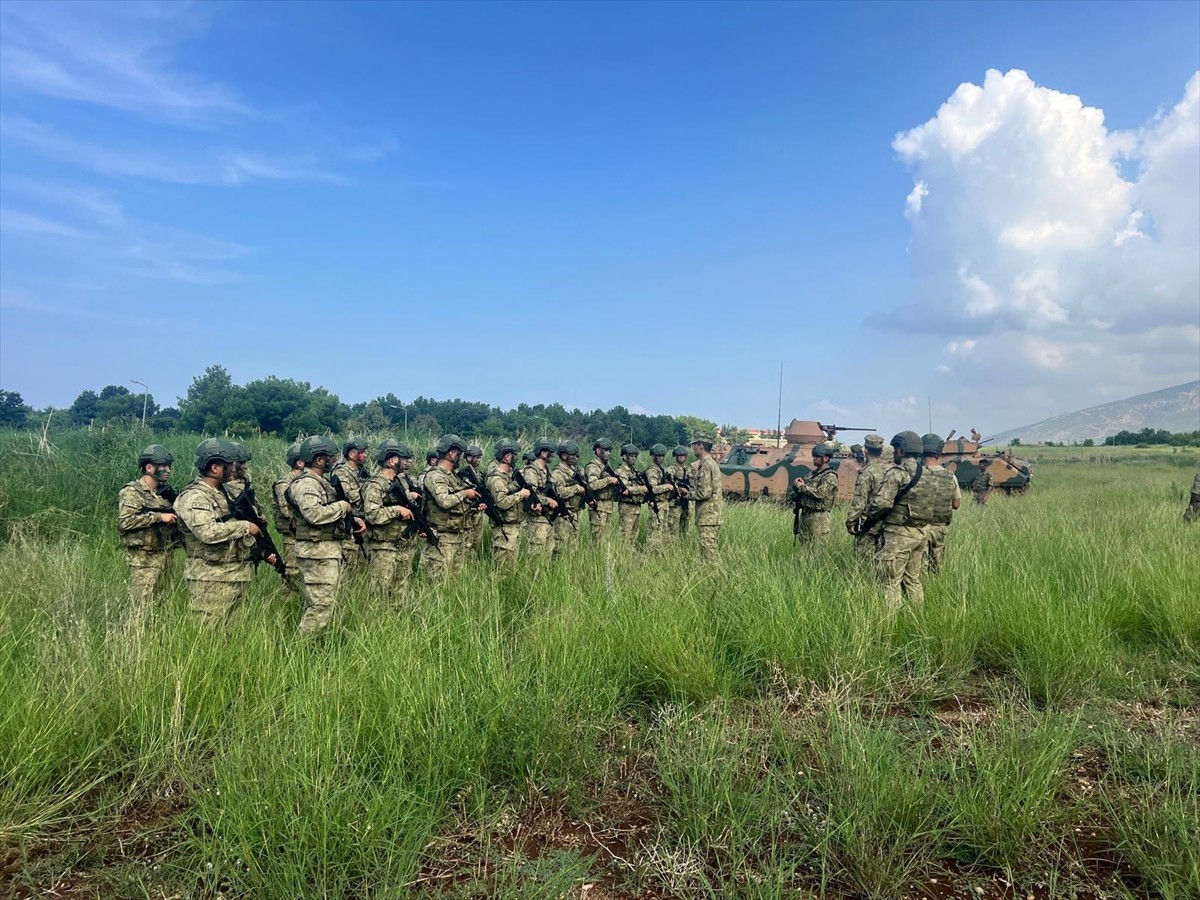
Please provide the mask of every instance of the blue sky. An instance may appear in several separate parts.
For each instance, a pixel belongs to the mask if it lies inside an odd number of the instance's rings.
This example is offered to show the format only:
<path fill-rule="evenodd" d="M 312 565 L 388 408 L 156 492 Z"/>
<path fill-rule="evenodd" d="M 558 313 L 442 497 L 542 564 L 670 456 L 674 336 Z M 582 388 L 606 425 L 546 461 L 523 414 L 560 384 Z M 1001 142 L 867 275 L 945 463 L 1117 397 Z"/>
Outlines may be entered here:
<path fill-rule="evenodd" d="M 36 406 L 69 404 L 79 390 L 139 378 L 167 406 L 205 366 L 218 361 L 240 382 L 271 374 L 322 384 L 350 402 L 386 393 L 606 408 L 616 404 L 758 427 L 774 423 L 779 362 L 785 363 L 784 415 L 889 429 L 926 425 L 926 397 L 933 396 L 935 428 L 996 430 L 1200 376 L 1200 103 L 1200 4 L 339 4 L 68 5 L 0 3 L 0 383 Z"/>

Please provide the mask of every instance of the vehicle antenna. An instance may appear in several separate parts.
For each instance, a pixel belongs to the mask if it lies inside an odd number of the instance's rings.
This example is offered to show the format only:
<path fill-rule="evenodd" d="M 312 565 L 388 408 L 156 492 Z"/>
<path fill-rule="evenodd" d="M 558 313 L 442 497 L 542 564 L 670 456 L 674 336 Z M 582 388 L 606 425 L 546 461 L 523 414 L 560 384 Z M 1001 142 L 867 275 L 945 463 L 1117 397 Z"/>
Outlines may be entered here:
<path fill-rule="evenodd" d="M 783 384 L 783 361 L 781 360 L 780 368 L 779 391 L 779 395 L 777 411 L 777 448 L 781 447 L 781 440 L 782 436 L 781 429 L 782 388 Z"/>

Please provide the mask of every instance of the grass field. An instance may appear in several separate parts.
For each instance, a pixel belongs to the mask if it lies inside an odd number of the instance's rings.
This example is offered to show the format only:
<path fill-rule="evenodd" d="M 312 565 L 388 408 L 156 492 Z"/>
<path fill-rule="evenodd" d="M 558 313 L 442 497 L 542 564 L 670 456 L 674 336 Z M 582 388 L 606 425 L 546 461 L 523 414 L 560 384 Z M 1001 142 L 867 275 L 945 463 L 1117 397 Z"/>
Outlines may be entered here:
<path fill-rule="evenodd" d="M 115 496 L 144 437 L 129 433 L 64 432 L 42 449 L 26 434 L 0 432 L 0 894 L 85 897 L 782 897 L 1200 897 L 1200 529 L 1180 523 L 1197 452 L 1107 451 L 1104 462 L 1043 460 L 1028 495 L 961 510 L 950 533 L 947 570 L 928 584 L 925 608 L 889 622 L 872 581 L 855 568 L 844 532 L 813 556 L 795 550 L 789 511 L 768 505 L 727 505 L 720 566 L 699 558 L 690 543 L 665 557 L 586 546 L 575 558 L 539 570 L 527 560 L 505 579 L 477 564 L 439 590 L 418 590 L 407 615 L 379 612 L 359 584 L 344 593 L 344 615 L 324 641 L 297 640 L 298 600 L 282 594 L 268 566 L 257 572 L 246 613 L 229 635 L 204 634 L 191 623 L 177 574 L 145 639 L 132 645 L 123 632 L 127 579 L 114 528 Z M 270 483 L 283 442 L 253 440 L 258 484 Z M 195 438 L 171 439 L 184 483 Z"/>

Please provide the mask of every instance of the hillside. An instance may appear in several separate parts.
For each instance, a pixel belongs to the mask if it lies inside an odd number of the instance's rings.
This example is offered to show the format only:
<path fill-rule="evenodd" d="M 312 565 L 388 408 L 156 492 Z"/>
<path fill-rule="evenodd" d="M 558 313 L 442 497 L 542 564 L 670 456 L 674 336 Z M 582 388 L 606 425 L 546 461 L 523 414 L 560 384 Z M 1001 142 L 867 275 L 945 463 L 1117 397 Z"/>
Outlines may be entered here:
<path fill-rule="evenodd" d="M 1023 443 L 1032 443 L 1081 441 L 1088 438 L 1099 440 L 1123 430 L 1138 431 L 1144 428 L 1163 429 L 1172 432 L 1189 432 L 1200 428 L 1200 380 L 1056 416 L 1033 424 L 1012 429 L 990 437 L 989 444 L 1002 444 L 1018 437 Z"/>

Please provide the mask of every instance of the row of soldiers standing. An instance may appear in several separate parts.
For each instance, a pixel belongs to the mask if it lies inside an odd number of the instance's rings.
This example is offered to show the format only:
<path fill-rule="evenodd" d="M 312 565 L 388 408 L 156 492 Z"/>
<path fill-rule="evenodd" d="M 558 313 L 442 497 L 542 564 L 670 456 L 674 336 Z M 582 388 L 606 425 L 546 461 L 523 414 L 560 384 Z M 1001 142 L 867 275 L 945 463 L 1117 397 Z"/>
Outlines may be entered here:
<path fill-rule="evenodd" d="M 306 634 L 325 630 L 334 615 L 338 587 L 345 575 L 365 567 L 373 587 L 384 597 L 402 598 L 407 592 L 419 546 L 423 575 L 437 581 L 482 549 L 484 518 L 491 519 L 491 548 L 498 566 L 509 570 L 520 556 L 522 525 L 529 551 L 549 558 L 568 553 L 577 545 L 585 508 L 593 541 L 607 540 L 615 512 L 623 540 L 637 542 L 643 502 L 650 506 L 649 548 L 684 536 L 692 520 L 703 552 L 714 557 L 723 509 L 719 469 L 711 453 L 713 438 L 701 435 L 691 445 L 698 459 L 688 466 L 686 446 L 674 448 L 675 465 L 665 466 L 666 447 L 655 444 L 647 470 L 636 470 L 639 449 L 631 443 L 621 448 L 622 463 L 615 471 L 611 465 L 612 443 L 602 438 L 594 441 L 595 458 L 580 470 L 578 444 L 539 441 L 517 470 L 518 444 L 501 440 L 485 473 L 479 470 L 483 450 L 447 434 L 429 454 L 427 469 L 416 479 L 410 473 L 413 451 L 401 442 L 383 441 L 374 453 L 379 469 L 372 475 L 366 468 L 368 445 L 356 439 L 345 442 L 341 460 L 331 439 L 318 435 L 287 448 L 288 471 L 272 485 L 271 497 L 283 548 L 276 549 L 247 471 L 249 449 L 228 440 L 206 439 L 195 450 L 197 478 L 176 494 L 169 484 L 173 457 L 167 448 L 154 444 L 139 455 L 140 477 L 121 488 L 117 525 L 131 570 L 132 622 L 141 628 L 173 549 L 182 544 L 186 554 L 185 577 L 193 610 L 208 624 L 226 624 L 241 605 L 257 562 L 275 565 L 289 588 L 300 590 L 305 598 L 300 630 Z"/>

